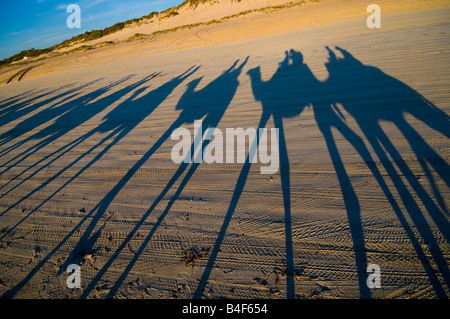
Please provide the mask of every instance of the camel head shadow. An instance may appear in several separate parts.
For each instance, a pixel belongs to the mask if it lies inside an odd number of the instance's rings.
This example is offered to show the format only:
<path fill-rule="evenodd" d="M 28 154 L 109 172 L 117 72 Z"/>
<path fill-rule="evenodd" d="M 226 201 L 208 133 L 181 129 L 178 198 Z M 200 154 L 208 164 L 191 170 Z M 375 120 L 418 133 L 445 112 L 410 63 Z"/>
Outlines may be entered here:
<path fill-rule="evenodd" d="M 199 89 L 197 89 L 200 83 L 204 78 L 203 76 L 195 79 L 186 84 L 186 89 L 176 106 L 175 110 L 180 110 L 179 121 L 186 123 L 191 123 L 206 116 L 205 122 L 208 119 L 212 121 L 210 124 L 216 125 L 230 104 L 236 92 L 239 85 L 238 78 L 247 62 L 249 58 L 248 56 L 238 67 L 239 59 L 234 62 L 231 67 L 221 73 L 218 77 Z"/>

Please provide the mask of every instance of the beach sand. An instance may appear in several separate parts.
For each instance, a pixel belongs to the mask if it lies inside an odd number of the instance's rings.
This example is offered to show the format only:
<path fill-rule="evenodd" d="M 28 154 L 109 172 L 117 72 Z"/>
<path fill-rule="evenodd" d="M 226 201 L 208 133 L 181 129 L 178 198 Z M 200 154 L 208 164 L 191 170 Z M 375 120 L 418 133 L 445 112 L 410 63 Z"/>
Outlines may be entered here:
<path fill-rule="evenodd" d="M 382 11 L 381 29 L 369 29 L 366 24 L 368 1 L 326 0 L 269 12 L 256 12 L 216 23 L 183 29 L 141 40 L 53 57 L 0 70 L 0 294 L 5 298 L 326 298 L 445 298 L 450 296 L 449 243 L 450 168 L 449 115 L 450 52 L 449 29 L 450 4 L 446 1 L 378 1 Z M 202 119 L 204 128 L 279 128 L 280 169 L 274 174 L 264 175 L 259 169 L 267 164 L 217 163 L 175 164 L 170 157 L 175 142 L 169 135 L 180 126 L 193 132 L 193 121 Z M 254 8 L 256 1 L 232 3 L 239 8 L 225 10 L 225 4 L 199 8 L 190 21 L 185 10 L 161 28 L 212 20 Z M 81 266 L 81 289 L 68 289 L 66 283 L 70 263 Z M 367 267 L 373 263 L 380 267 L 381 288 L 369 288 Z M 109 37 L 115 42 L 139 32 L 149 34 L 155 30 L 146 25 Z M 289 1 L 264 1 L 271 6 Z"/>

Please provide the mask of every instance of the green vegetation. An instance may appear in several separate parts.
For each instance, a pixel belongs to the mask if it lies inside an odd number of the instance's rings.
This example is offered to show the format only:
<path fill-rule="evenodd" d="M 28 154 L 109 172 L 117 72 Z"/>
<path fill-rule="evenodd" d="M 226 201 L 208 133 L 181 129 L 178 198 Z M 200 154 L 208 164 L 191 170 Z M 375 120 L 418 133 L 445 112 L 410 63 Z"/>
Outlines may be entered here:
<path fill-rule="evenodd" d="M 139 40 L 143 40 L 147 38 L 148 36 L 147 34 L 135 33 L 135 34 L 124 41 L 125 42 L 129 42 Z"/>
<path fill-rule="evenodd" d="M 149 20 L 153 18 L 159 14 L 158 12 L 154 11 L 150 13 L 150 14 L 143 16 L 139 19 L 138 20 L 140 21 L 145 19 L 149 19 Z"/>
<path fill-rule="evenodd" d="M 158 35 L 173 32 L 184 29 L 189 29 L 194 27 L 206 25 L 217 24 L 230 19 L 256 12 L 263 12 L 267 13 L 276 11 L 301 5 L 307 2 L 306 0 L 299 1 L 294 1 L 281 5 L 272 6 L 268 6 L 263 8 L 248 10 L 241 12 L 228 16 L 223 17 L 219 20 L 215 19 L 205 22 L 201 22 L 192 24 L 188 24 L 168 29 L 153 32 L 152 35 Z M 205 3 L 209 2 L 212 3 L 217 1 L 215 0 L 187 0 L 177 7 L 177 8 L 187 3 L 192 6 L 196 7 L 201 3 Z M 308 2 L 318 2 L 321 0 L 311 0 Z M 242 0 L 233 0 L 239 2 Z"/>
<path fill-rule="evenodd" d="M 160 19 L 163 19 L 174 16 L 179 15 L 179 12 L 176 11 L 172 8 L 170 8 L 160 13 Z"/>
<path fill-rule="evenodd" d="M 54 47 L 49 47 L 51 48 L 41 49 L 36 49 L 32 48 L 28 50 L 21 51 L 21 52 L 12 56 L 1 61 L 0 62 L 0 66 L 7 65 L 14 62 L 22 60 L 25 58 L 29 58 L 36 57 L 49 52 L 53 51 Z"/>
<path fill-rule="evenodd" d="M 117 23 L 109 27 L 102 30 L 97 30 L 87 31 L 84 33 L 73 37 L 58 44 L 45 49 L 32 49 L 21 51 L 21 52 L 10 57 L 0 61 L 0 67 L 11 64 L 11 63 L 20 61 L 25 58 L 32 58 L 37 57 L 44 54 L 53 52 L 55 50 L 64 48 L 74 44 L 79 43 L 85 42 L 97 39 L 121 30 L 125 28 L 126 26 L 134 23 L 138 23 L 144 19 L 150 18 L 159 13 L 153 12 L 139 19 L 134 19 L 128 20 L 124 22 Z M 82 49 L 78 49 L 75 51 L 82 50 L 86 50 L 87 46 L 81 46 Z M 109 41 L 105 43 L 112 42 L 113 41 Z"/>
<path fill-rule="evenodd" d="M 190 7 L 194 7 L 195 8 L 199 5 L 205 3 L 213 3 L 218 1 L 212 0 L 187 0 L 178 6 L 182 6 L 188 4 L 189 4 Z"/>

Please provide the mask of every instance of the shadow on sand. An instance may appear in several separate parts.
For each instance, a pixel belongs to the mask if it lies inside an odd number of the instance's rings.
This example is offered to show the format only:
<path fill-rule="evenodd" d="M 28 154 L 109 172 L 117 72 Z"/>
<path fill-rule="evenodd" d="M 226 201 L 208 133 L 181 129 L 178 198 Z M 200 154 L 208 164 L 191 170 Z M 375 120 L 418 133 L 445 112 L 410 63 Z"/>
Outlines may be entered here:
<path fill-rule="evenodd" d="M 403 227 L 421 262 L 438 298 L 446 298 L 446 294 L 420 244 L 420 239 L 415 235 L 401 209 L 382 176 L 363 139 L 348 127 L 338 107 L 340 104 L 355 119 L 386 170 L 411 218 L 416 226 L 423 240 L 429 245 L 431 253 L 448 287 L 450 287 L 450 278 L 447 264 L 429 225 L 413 196 L 394 168 L 393 163 L 398 166 L 412 188 L 417 194 L 448 243 L 449 227 L 447 217 L 448 213 L 443 199 L 436 186 L 427 164 L 431 166 L 449 187 L 449 166 L 404 119 L 405 114 L 411 114 L 433 129 L 448 137 L 450 133 L 449 117 L 411 88 L 374 67 L 366 66 L 354 58 L 349 52 L 337 47 L 344 57 L 340 59 L 327 47 L 329 54 L 329 61 L 326 65 L 330 77 L 324 82 L 319 81 L 303 61 L 302 53 L 290 50 L 271 79 L 266 82 L 262 81 L 259 67 L 248 71 L 256 101 L 260 101 L 263 108 L 263 113 L 258 128 L 264 127 L 271 115 L 275 125 L 279 130 L 279 142 L 280 170 L 285 216 L 285 226 L 287 298 L 295 298 L 294 276 L 296 272 L 294 260 L 291 219 L 291 205 L 289 161 L 282 119 L 299 115 L 306 106 L 312 106 L 317 124 L 324 137 L 341 189 L 353 242 L 360 297 L 366 299 L 372 296 L 367 284 L 367 253 L 361 219 L 360 203 L 342 160 L 332 128 L 338 130 L 355 149 L 371 171 Z M 409 169 L 401 155 L 392 144 L 379 125 L 380 120 L 390 120 L 402 133 L 413 149 L 433 189 L 437 205 Z M 249 157 L 246 162 L 238 178 L 233 196 L 221 229 L 193 298 L 201 298 L 209 278 L 228 227 L 242 192 L 250 170 Z"/>
<path fill-rule="evenodd" d="M 425 214 L 429 215 L 448 243 L 449 237 L 448 209 L 433 176 L 432 169 L 449 188 L 450 169 L 447 163 L 404 118 L 410 114 L 445 137 L 450 137 L 449 117 L 411 88 L 374 67 L 365 65 L 345 50 L 338 47 L 333 50 L 327 47 L 330 60 L 325 64 L 330 76 L 324 81 L 319 81 L 304 62 L 302 54 L 292 49 L 285 52 L 285 57 L 272 77 L 266 81 L 262 80 L 260 67 L 247 70 L 255 100 L 263 107 L 258 128 L 265 128 L 271 117 L 279 133 L 279 154 L 282 198 L 284 210 L 286 298 L 296 298 L 294 275 L 297 271 L 295 264 L 295 243 L 292 233 L 291 185 L 290 166 L 287 144 L 289 140 L 282 123 L 285 119 L 300 116 L 306 107 L 312 107 L 317 125 L 324 139 L 339 182 L 351 233 L 360 298 L 371 298 L 371 292 L 366 283 L 368 260 L 361 216 L 361 204 L 342 159 L 338 143 L 333 133 L 338 131 L 355 149 L 374 177 L 405 231 L 423 267 L 438 298 L 446 298 L 446 291 L 450 286 L 450 276 L 447 263 Z M 2 156 L 33 140 L 38 140 L 37 144 L 21 153 L 8 162 L 4 172 L 102 111 L 108 105 L 129 93 L 132 95 L 110 111 L 99 126 L 53 153 L 54 158 L 48 165 L 97 133 L 108 133 L 100 142 L 5 211 L 0 216 L 50 183 L 88 154 L 96 152 L 94 158 L 45 200 L 8 231 L 16 227 L 97 161 L 157 108 L 175 88 L 197 71 L 199 67 L 191 67 L 183 73 L 137 99 L 145 89 L 142 85 L 159 75 L 155 73 L 102 99 L 96 100 L 114 86 L 129 80 L 132 75 L 86 96 L 75 97 L 79 86 L 57 96 L 60 101 L 50 108 L 36 114 L 36 122 L 30 118 L 20 123 L 12 130 L 1 135 L 1 145 L 5 145 L 17 138 L 27 129 L 32 129 L 61 115 L 54 123 L 30 137 L 17 142 L 1 151 Z M 176 107 L 181 112 L 175 121 L 90 212 L 14 287 L 4 294 L 3 298 L 13 298 L 82 225 L 88 223 L 80 239 L 59 270 L 60 275 L 69 264 L 78 262 L 82 254 L 93 250 L 103 227 L 101 223 L 110 204 L 136 173 L 166 141 L 174 130 L 184 124 L 203 118 L 203 130 L 217 127 L 239 88 L 239 78 L 248 60 L 248 56 L 243 62 L 237 60 L 213 81 L 198 89 L 201 77 L 189 82 Z M 81 298 L 87 298 L 110 267 L 164 197 L 180 178 L 184 176 L 164 210 L 109 292 L 107 298 L 113 298 L 200 164 L 183 162 L 151 205 L 83 291 Z M 243 193 L 252 166 L 248 156 L 238 176 L 233 194 L 217 237 L 197 287 L 193 293 L 193 298 L 202 298 L 234 212 Z M 413 151 L 432 190 L 430 195 L 410 169 L 405 159 L 380 126 L 380 121 L 389 121 L 401 132 Z M 421 245 L 422 241 L 426 242 L 434 262 L 438 266 L 447 287 L 438 279 L 432 266 Z M 12 119 L 18 118 L 12 108 L 17 97 L 2 104 L 0 110 Z M 363 135 L 359 135 L 348 126 L 341 110 L 351 115 L 358 125 Z M 29 106 L 20 106 L 21 113 L 38 109 L 53 99 L 48 99 Z M 421 239 L 408 223 L 408 219 L 412 219 Z M 382 174 L 377 162 L 381 163 L 387 175 Z M 374 149 L 377 159 L 371 155 L 369 148 Z M 87 113 L 83 106 L 92 104 Z M 387 185 L 394 185 L 396 195 Z M 191 154 L 197 153 L 192 143 Z M 208 140 L 199 146 L 207 147 Z M 259 136 L 255 141 L 257 146 L 260 141 Z M 336 51 L 342 56 L 338 59 Z"/>

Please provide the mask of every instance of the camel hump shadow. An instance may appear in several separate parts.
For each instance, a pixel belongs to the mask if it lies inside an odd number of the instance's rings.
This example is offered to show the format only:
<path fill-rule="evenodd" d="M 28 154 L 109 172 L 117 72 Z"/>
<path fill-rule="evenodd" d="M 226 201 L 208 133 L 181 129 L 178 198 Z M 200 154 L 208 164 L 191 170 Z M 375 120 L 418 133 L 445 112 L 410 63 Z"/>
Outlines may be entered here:
<path fill-rule="evenodd" d="M 340 59 L 330 48 L 326 47 L 329 54 L 329 60 L 325 65 L 329 73 L 329 78 L 324 84 L 336 93 L 334 102 L 340 102 L 350 114 L 358 120 L 373 121 L 387 120 L 396 123 L 403 123 L 405 114 L 410 114 L 434 130 L 450 138 L 450 117 L 414 89 L 397 79 L 385 73 L 378 68 L 364 64 L 358 60 L 349 52 L 339 47 L 334 47 L 344 56 Z"/>
<path fill-rule="evenodd" d="M 262 80 L 261 68 L 259 66 L 248 71 L 247 74 L 250 76 L 252 89 L 255 100 L 261 102 L 264 114 L 268 116 L 272 115 L 276 118 L 292 118 L 300 115 L 305 108 L 311 104 L 311 97 L 320 95 L 322 88 L 321 83 L 314 75 L 309 68 L 303 61 L 303 54 L 292 49 L 285 52 L 285 57 L 279 64 L 277 69 L 270 79 L 266 81 Z"/>
<path fill-rule="evenodd" d="M 239 58 L 228 69 L 224 71 L 215 79 L 210 82 L 201 89 L 196 89 L 203 79 L 203 76 L 195 79 L 186 84 L 186 89 L 180 98 L 176 106 L 175 110 L 181 110 L 179 117 L 180 121 L 186 123 L 191 123 L 206 116 L 205 121 L 212 120 L 214 125 L 216 125 L 229 106 L 239 86 L 238 78 L 247 62 L 249 58 L 248 56 L 238 67 Z M 218 118 L 213 121 L 212 118 Z"/>

